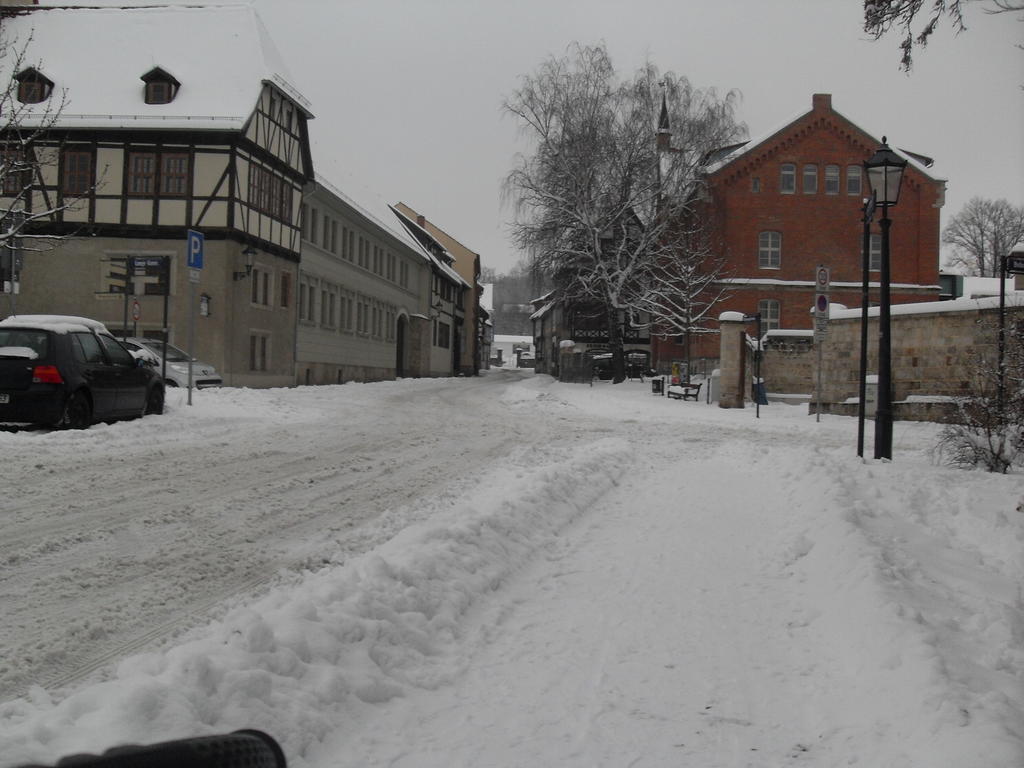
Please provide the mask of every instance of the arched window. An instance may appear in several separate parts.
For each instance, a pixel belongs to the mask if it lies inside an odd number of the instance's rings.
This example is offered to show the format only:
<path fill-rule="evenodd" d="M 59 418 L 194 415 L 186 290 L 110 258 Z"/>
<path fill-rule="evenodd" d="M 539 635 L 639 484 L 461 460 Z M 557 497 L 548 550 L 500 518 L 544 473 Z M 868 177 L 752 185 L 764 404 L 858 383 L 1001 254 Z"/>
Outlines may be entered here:
<path fill-rule="evenodd" d="M 816 194 L 818 190 L 818 170 L 817 165 L 812 164 L 808 164 L 803 166 L 803 183 L 802 185 L 804 194 Z"/>
<path fill-rule="evenodd" d="M 825 165 L 825 193 L 828 195 L 838 195 L 840 190 L 840 167 L 837 165 Z"/>
<path fill-rule="evenodd" d="M 780 167 L 780 171 L 779 192 L 783 194 L 793 194 L 795 191 L 796 166 L 792 163 L 783 163 Z"/>
<path fill-rule="evenodd" d="M 859 165 L 849 165 L 847 168 L 847 179 L 846 190 L 848 195 L 861 195 L 862 189 L 861 174 L 862 170 Z"/>
<path fill-rule="evenodd" d="M 758 253 L 758 264 L 759 268 L 765 268 L 776 269 L 780 267 L 781 263 L 781 233 L 776 231 L 764 231 L 759 234 Z"/>

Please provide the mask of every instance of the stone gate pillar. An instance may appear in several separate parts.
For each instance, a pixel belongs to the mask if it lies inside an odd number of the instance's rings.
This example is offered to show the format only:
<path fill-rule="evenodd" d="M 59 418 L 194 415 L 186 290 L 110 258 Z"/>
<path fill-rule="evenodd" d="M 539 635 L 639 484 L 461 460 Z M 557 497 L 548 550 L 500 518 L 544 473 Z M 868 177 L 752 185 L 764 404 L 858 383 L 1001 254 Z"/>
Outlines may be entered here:
<path fill-rule="evenodd" d="M 720 352 L 719 407 L 724 408 L 744 408 L 745 394 L 747 387 L 745 367 L 746 363 L 746 325 L 743 314 L 738 312 L 729 311 L 721 313 L 719 317 L 720 329 Z"/>

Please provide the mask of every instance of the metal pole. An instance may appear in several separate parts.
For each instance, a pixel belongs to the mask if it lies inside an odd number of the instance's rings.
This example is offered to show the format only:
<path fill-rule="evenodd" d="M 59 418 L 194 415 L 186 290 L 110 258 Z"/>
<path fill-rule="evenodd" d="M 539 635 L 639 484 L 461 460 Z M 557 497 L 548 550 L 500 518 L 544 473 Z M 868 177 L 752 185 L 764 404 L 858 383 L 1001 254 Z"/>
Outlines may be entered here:
<path fill-rule="evenodd" d="M 891 222 L 888 216 L 888 202 L 882 202 L 881 233 L 881 270 L 880 283 L 878 400 L 876 414 L 874 459 L 892 459 L 892 433 L 893 425 L 891 373 L 890 257 L 889 234 Z"/>
<path fill-rule="evenodd" d="M 169 305 L 170 283 L 170 257 L 161 257 L 162 262 L 161 266 L 163 274 L 163 327 L 161 378 L 166 383 L 166 367 L 167 349 L 169 330 Z"/>
<path fill-rule="evenodd" d="M 998 422 L 1002 425 L 1005 393 L 1005 287 L 1007 276 L 1008 256 L 1002 256 L 1000 262 L 999 325 L 998 335 L 997 392 Z"/>
<path fill-rule="evenodd" d="M 760 369 L 762 353 L 761 343 L 762 335 L 762 317 L 760 311 L 756 315 L 756 322 L 757 342 L 755 362 L 755 377 L 757 382 L 755 387 L 756 401 L 756 406 L 755 410 L 756 418 L 759 418 L 760 398 L 763 386 L 760 374 Z"/>
<path fill-rule="evenodd" d="M 873 205 L 871 201 L 865 200 L 864 204 L 862 252 L 862 277 L 860 347 L 858 424 L 857 455 L 863 458 L 866 409 L 866 382 L 868 327 L 870 237 L 870 226 L 873 214 Z"/>
<path fill-rule="evenodd" d="M 189 312 L 188 335 L 188 384 L 187 405 L 192 406 L 193 372 L 193 360 L 195 313 L 195 282 L 189 279 Z"/>

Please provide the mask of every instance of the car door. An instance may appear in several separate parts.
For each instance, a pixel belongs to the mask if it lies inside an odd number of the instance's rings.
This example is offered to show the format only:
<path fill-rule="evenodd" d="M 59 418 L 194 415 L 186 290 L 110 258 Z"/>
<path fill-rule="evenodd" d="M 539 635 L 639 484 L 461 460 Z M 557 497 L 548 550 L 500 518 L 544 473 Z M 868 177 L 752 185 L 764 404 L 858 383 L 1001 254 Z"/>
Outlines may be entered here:
<path fill-rule="evenodd" d="M 140 414 L 146 401 L 147 385 L 151 376 L 120 343 L 113 338 L 104 334 L 98 334 L 101 343 L 117 387 L 116 410 L 119 414 Z"/>
<path fill-rule="evenodd" d="M 117 370 L 108 364 L 99 336 L 87 331 L 77 331 L 72 333 L 72 351 L 92 400 L 94 418 L 100 420 L 111 417 L 116 413 L 117 391 L 118 387 Z"/>

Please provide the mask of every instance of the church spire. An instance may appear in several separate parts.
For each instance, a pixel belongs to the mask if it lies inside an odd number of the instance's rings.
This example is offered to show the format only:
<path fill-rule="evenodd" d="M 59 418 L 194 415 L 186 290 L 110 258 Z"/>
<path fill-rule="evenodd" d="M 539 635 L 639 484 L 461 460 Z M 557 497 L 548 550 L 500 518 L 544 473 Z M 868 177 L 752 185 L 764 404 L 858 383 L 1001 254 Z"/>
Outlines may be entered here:
<path fill-rule="evenodd" d="M 661 109 L 658 126 L 656 142 L 658 150 L 668 150 L 670 146 L 671 134 L 666 97 L 663 88 Z"/>

